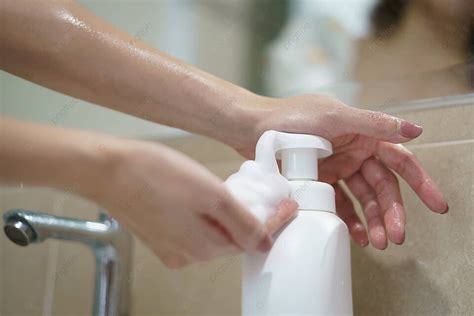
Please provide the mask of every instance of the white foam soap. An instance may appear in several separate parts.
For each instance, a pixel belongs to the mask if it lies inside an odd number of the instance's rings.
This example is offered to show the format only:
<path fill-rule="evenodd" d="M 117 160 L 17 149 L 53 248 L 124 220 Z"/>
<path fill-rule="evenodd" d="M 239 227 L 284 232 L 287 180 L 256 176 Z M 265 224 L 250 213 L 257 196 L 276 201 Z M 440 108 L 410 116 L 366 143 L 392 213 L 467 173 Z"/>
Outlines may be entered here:
<path fill-rule="evenodd" d="M 241 166 L 238 172 L 230 176 L 225 182 L 226 186 L 236 199 L 248 208 L 261 222 L 266 222 L 276 210 L 278 203 L 284 199 L 290 197 L 291 189 L 289 182 L 280 174 L 275 158 L 274 144 L 275 142 L 275 134 L 267 132 L 260 139 L 257 145 L 255 161 L 249 160 L 244 162 Z"/>

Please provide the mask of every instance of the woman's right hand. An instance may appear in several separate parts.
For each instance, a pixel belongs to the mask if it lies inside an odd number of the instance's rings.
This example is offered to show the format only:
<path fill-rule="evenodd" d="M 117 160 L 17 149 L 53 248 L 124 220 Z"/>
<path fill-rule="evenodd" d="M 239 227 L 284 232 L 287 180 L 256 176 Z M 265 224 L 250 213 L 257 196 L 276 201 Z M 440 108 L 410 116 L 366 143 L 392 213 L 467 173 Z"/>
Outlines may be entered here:
<path fill-rule="evenodd" d="M 155 143 L 131 140 L 120 140 L 116 143 L 110 143 L 101 147 L 111 160 L 111 167 L 107 169 L 107 182 L 96 198 L 97 202 L 104 207 L 126 228 L 133 233 L 155 252 L 167 267 L 178 268 L 194 262 L 204 261 L 223 255 L 243 250 L 249 252 L 269 250 L 272 244 L 272 234 L 282 227 L 294 214 L 297 207 L 296 202 L 289 200 L 282 201 L 275 216 L 263 225 L 258 220 L 233 198 L 219 179 L 202 166 L 184 155 L 162 145 Z"/>

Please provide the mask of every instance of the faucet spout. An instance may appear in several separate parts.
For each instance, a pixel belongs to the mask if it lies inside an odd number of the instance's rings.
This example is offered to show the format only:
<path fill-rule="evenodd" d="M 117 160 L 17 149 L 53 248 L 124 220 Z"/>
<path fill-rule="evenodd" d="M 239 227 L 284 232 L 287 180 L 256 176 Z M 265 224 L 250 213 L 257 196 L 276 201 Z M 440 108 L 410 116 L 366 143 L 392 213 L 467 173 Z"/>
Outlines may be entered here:
<path fill-rule="evenodd" d="M 3 215 L 5 225 L 4 232 L 11 241 L 21 246 L 26 246 L 32 243 L 38 243 L 50 238 L 62 240 L 80 242 L 90 247 L 96 259 L 95 297 L 93 311 L 94 316 L 129 315 L 129 295 L 130 271 L 132 240 L 130 234 L 123 230 L 118 222 L 104 213 L 100 213 L 98 221 L 88 221 L 56 216 L 23 210 L 11 210 Z"/>
<path fill-rule="evenodd" d="M 87 221 L 69 218 L 61 217 L 21 210 L 13 210 L 4 214 L 4 219 L 5 225 L 4 229 L 7 236 L 13 242 L 23 246 L 36 242 L 41 242 L 48 238 L 52 238 L 64 240 L 79 241 L 87 244 L 108 243 L 113 239 L 112 234 L 113 230 L 112 221 L 105 219 L 101 222 Z"/>

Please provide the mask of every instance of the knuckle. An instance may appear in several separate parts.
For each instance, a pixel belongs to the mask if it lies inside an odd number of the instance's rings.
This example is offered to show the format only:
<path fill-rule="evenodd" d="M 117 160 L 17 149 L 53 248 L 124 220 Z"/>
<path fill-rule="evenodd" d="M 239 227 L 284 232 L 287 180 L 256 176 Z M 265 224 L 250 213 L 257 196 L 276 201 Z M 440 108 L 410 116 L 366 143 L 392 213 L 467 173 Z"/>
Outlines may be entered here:
<path fill-rule="evenodd" d="M 187 260 L 182 257 L 175 255 L 171 255 L 167 254 L 169 255 L 163 255 L 161 258 L 161 260 L 165 266 L 171 269 L 180 269 L 184 267 L 188 264 Z"/>
<path fill-rule="evenodd" d="M 246 250 L 253 250 L 257 248 L 260 243 L 266 237 L 267 233 L 266 234 L 267 230 L 266 228 L 262 223 L 261 227 L 249 227 L 248 230 L 242 232 L 242 233 L 240 237 L 237 241 L 239 247 Z"/>
<path fill-rule="evenodd" d="M 220 193 L 216 194 L 215 199 L 208 210 L 207 210 L 209 214 L 214 215 L 224 210 L 228 210 L 233 208 L 234 204 L 231 195 L 224 191 L 220 191 L 218 192 Z"/>
<path fill-rule="evenodd" d="M 393 174 L 392 172 L 387 169 L 377 160 L 372 158 L 368 160 L 364 163 L 363 170 L 365 174 L 371 174 L 371 185 L 375 191 L 379 196 L 388 193 L 389 189 L 393 188 L 393 184 L 398 184 L 398 180 Z"/>
<path fill-rule="evenodd" d="M 372 204 L 374 201 L 376 204 L 377 199 L 376 195 L 371 191 L 370 191 L 366 194 L 362 196 L 361 196 L 360 200 L 361 204 L 365 210 L 366 209 L 369 208 Z"/>
<path fill-rule="evenodd" d="M 406 152 L 400 160 L 395 163 L 395 168 L 400 174 L 404 174 L 406 173 L 409 166 L 410 165 L 414 163 L 416 158 L 415 158 L 414 154 L 410 152 Z"/>
<path fill-rule="evenodd" d="M 374 183 L 374 188 L 377 193 L 379 197 L 379 199 L 383 199 L 384 197 L 389 195 L 391 190 L 390 189 L 390 184 L 389 180 L 385 178 L 382 178 L 380 179 Z"/>
<path fill-rule="evenodd" d="M 213 258 L 214 256 L 214 251 L 208 247 L 201 247 L 203 248 L 193 250 L 191 253 L 192 256 L 196 261 L 201 262 L 207 261 Z"/>
<path fill-rule="evenodd" d="M 376 162 L 375 159 L 371 158 L 370 158 L 365 161 L 364 161 L 362 165 L 361 170 L 364 175 L 365 178 L 368 179 L 367 175 L 374 173 L 372 172 L 376 166 Z"/>
<path fill-rule="evenodd" d="M 368 225 L 371 221 L 379 218 L 379 205 L 375 196 L 371 199 L 368 199 L 363 208 L 363 211 L 366 217 Z"/>
<path fill-rule="evenodd" d="M 332 126 L 332 125 L 337 123 L 341 118 L 341 108 L 338 106 L 333 106 L 335 107 L 331 107 L 326 111 L 325 112 L 324 117 L 324 121 L 325 121 L 327 125 Z"/>
<path fill-rule="evenodd" d="M 231 244 L 229 237 L 225 236 L 224 233 L 219 232 L 217 233 L 216 233 L 212 240 L 218 246 L 222 247 L 227 246 Z"/>
<path fill-rule="evenodd" d="M 381 112 L 375 111 L 368 111 L 366 112 L 367 118 L 377 129 L 386 131 L 387 130 L 388 130 L 392 133 L 397 133 L 397 119 L 391 116 Z"/>
<path fill-rule="evenodd" d="M 266 227 L 262 225 L 258 225 L 260 226 L 254 228 L 248 236 L 248 246 L 254 248 L 258 246 L 259 244 L 265 237 L 268 233 Z"/>

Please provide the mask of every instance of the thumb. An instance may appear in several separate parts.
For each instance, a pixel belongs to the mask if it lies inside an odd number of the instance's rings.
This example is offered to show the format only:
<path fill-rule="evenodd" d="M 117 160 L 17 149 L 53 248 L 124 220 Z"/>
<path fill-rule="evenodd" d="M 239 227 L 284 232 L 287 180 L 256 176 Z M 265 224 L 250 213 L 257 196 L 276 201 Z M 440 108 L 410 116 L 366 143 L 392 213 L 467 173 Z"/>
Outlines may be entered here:
<path fill-rule="evenodd" d="M 422 127 L 410 122 L 381 112 L 371 111 L 348 107 L 349 111 L 344 111 L 343 122 L 340 122 L 346 126 L 342 128 L 348 133 L 352 133 L 359 134 L 384 141 L 395 143 L 401 143 L 406 142 L 419 136 L 423 132 Z"/>
<path fill-rule="evenodd" d="M 293 218 L 297 211 L 298 205 L 294 200 L 288 199 L 284 199 L 278 204 L 277 211 L 273 216 L 269 218 L 265 224 L 266 228 L 270 235 L 272 235 L 279 231 L 282 228 Z"/>

